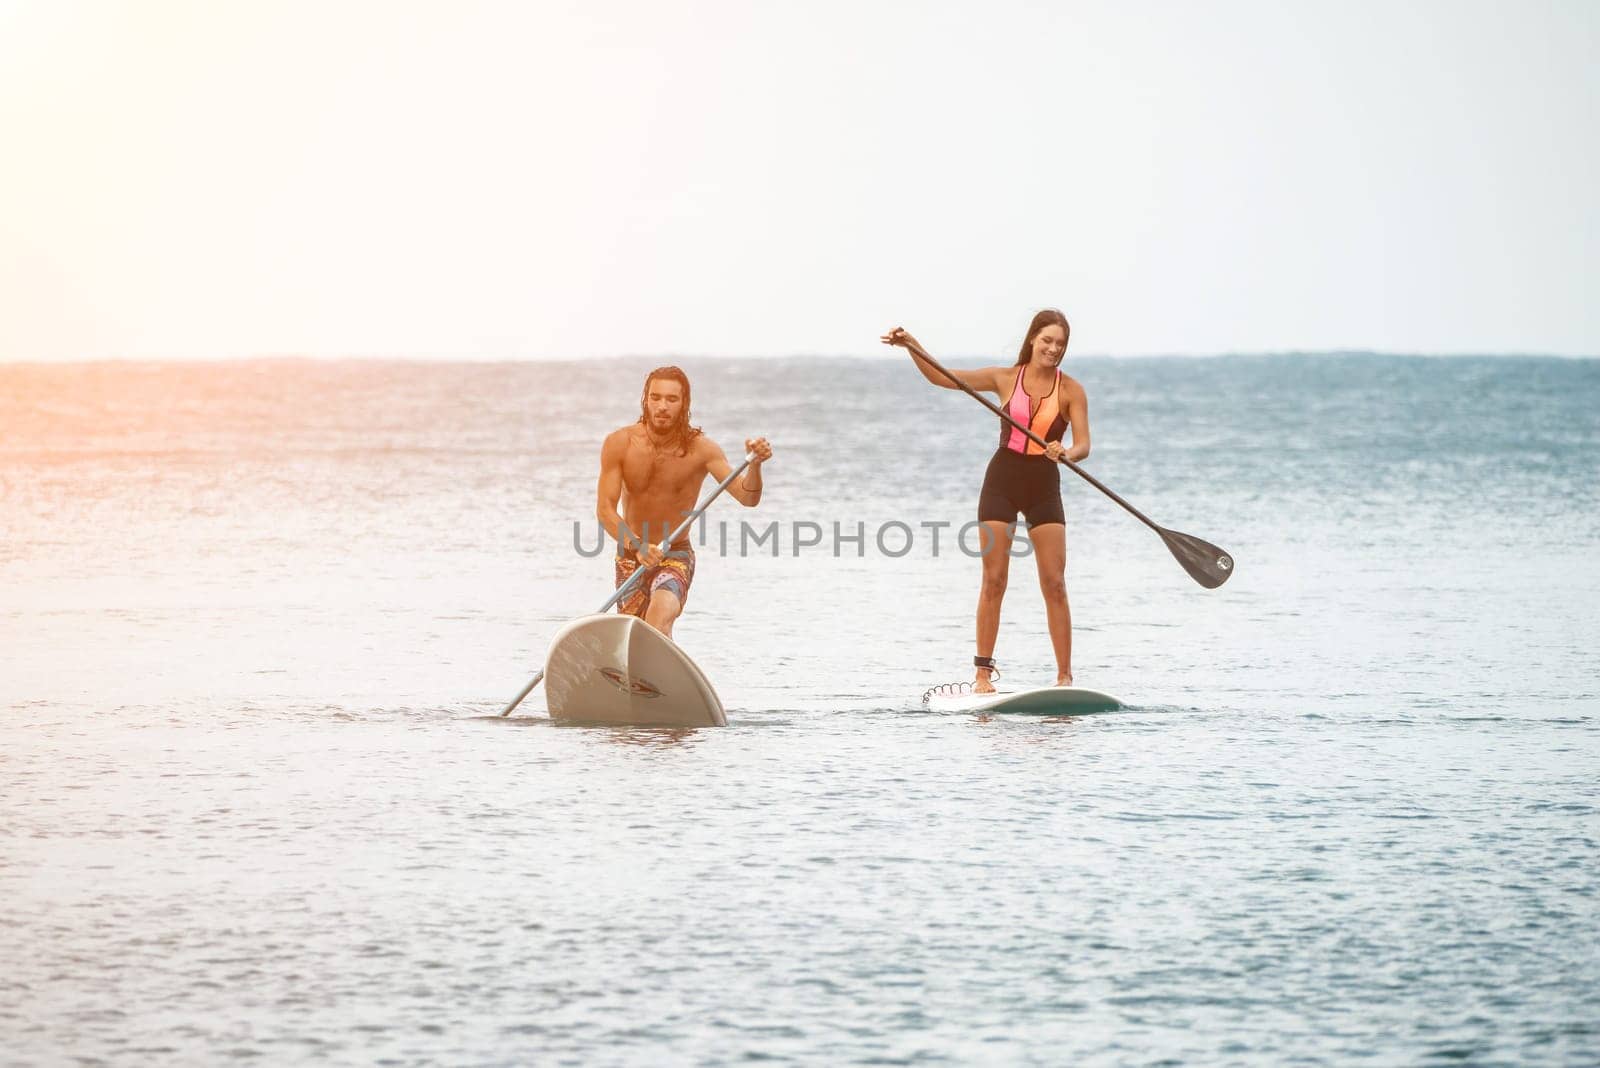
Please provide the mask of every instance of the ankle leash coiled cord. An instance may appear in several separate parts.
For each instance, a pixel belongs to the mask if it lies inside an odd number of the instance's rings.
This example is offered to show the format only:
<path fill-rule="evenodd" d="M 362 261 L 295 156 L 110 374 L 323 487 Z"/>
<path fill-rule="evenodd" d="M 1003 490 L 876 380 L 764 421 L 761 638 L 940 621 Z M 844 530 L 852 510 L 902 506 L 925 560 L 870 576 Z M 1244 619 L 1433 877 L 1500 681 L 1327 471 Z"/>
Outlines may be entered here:
<path fill-rule="evenodd" d="M 966 695 L 973 692 L 974 683 L 970 681 L 939 683 L 924 692 L 921 699 L 922 706 L 927 707 L 935 696 L 953 697 Z M 974 656 L 974 666 L 991 670 L 990 682 L 998 680 L 1002 677 L 992 657 Z"/>

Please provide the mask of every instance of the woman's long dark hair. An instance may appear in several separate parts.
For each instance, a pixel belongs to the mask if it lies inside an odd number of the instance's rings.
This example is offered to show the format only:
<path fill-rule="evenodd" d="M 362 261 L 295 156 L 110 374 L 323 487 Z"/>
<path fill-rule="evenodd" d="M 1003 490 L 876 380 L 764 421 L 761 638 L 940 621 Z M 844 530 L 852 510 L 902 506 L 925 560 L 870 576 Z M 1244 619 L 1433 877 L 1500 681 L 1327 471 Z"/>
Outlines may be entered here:
<path fill-rule="evenodd" d="M 669 432 L 669 440 L 675 444 L 680 455 L 685 455 L 690 442 L 702 433 L 701 428 L 689 426 L 691 402 L 691 388 L 687 375 L 679 367 L 670 365 L 653 369 L 646 377 L 641 393 L 639 424 L 649 430 L 648 398 L 650 381 L 659 378 L 676 382 L 682 387 L 683 403 L 678 420 Z"/>
<path fill-rule="evenodd" d="M 1022 345 L 1015 366 L 1021 366 L 1031 361 L 1032 344 L 1039 333 L 1048 325 L 1059 325 L 1064 331 L 1064 346 L 1070 339 L 1070 325 L 1063 313 L 1055 309 L 1045 309 L 1038 312 L 1033 318 Z"/>

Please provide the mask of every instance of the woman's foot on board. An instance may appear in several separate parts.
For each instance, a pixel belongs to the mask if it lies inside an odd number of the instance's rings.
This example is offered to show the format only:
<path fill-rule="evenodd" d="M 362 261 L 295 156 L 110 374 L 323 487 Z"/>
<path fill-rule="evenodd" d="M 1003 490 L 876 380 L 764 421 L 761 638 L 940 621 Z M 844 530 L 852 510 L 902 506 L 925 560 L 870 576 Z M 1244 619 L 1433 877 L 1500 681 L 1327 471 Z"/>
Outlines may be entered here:
<path fill-rule="evenodd" d="M 1064 673 L 1059 673 L 1054 686 L 1059 687 L 1071 687 L 1073 684 L 1073 675 L 1069 672 Z"/>
<path fill-rule="evenodd" d="M 995 692 L 992 680 L 995 674 L 995 666 L 992 656 L 978 655 L 973 658 L 975 670 L 975 675 L 972 692 L 980 694 L 991 694 Z"/>

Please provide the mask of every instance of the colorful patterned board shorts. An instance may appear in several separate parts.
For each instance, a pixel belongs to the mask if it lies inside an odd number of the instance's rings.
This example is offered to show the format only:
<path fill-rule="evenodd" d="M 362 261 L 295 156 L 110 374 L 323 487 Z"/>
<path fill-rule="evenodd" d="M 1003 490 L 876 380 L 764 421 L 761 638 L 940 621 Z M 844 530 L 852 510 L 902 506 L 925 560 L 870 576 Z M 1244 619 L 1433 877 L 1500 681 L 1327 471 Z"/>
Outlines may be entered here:
<path fill-rule="evenodd" d="M 646 574 L 617 605 L 618 612 L 644 618 L 649 605 L 651 594 L 658 589 L 666 589 L 678 598 L 680 605 L 685 604 L 695 569 L 695 557 L 692 550 L 671 550 L 659 565 L 649 570 Z M 618 589 L 642 565 L 631 553 L 624 557 L 615 557 L 615 584 Z"/>

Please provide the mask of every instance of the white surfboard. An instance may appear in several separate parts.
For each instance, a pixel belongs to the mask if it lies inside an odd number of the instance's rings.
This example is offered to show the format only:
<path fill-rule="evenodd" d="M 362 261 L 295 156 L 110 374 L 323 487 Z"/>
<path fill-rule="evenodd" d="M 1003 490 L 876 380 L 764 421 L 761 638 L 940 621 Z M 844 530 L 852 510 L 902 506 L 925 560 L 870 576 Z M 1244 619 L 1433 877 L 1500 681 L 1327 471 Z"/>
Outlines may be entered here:
<path fill-rule="evenodd" d="M 555 720 L 616 725 L 696 727 L 727 725 L 724 709 L 709 680 L 693 661 L 667 637 L 637 617 L 618 613 L 581 617 L 560 630 L 552 640 L 546 662 L 544 681 L 549 715 Z"/>
<path fill-rule="evenodd" d="M 1079 715 L 1118 710 L 1125 704 L 1117 698 L 1101 691 L 1080 687 L 1042 687 L 1023 691 L 982 694 L 967 692 L 955 694 L 930 693 L 924 703 L 931 711 L 1058 716 Z"/>

